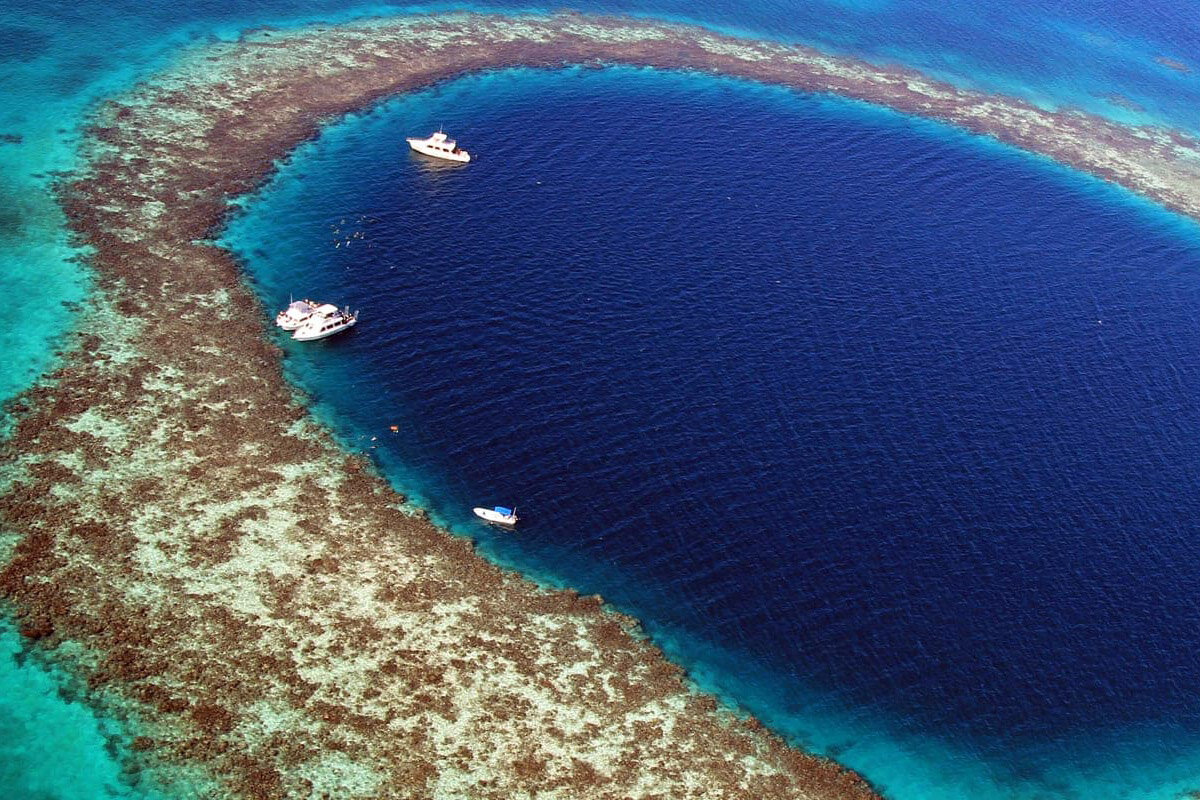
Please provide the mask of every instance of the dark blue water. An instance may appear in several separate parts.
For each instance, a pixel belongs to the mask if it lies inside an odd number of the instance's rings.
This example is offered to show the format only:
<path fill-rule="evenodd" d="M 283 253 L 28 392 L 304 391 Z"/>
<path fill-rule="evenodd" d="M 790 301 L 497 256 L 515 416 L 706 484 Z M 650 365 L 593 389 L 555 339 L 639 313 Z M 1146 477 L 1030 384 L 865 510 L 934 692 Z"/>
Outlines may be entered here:
<path fill-rule="evenodd" d="M 302 152 L 229 231 L 266 299 L 281 306 L 294 291 L 364 309 L 353 333 L 317 346 L 289 346 L 289 369 L 349 441 L 375 456 L 398 484 L 507 564 L 605 597 L 644 620 L 650 633 L 706 683 L 800 741 L 838 756 L 898 797 L 1003 796 L 1171 796 L 1195 777 L 1200 743 L 1197 499 L 1200 472 L 1200 241 L 1193 226 L 1102 184 L 996 145 L 889 113 L 726 81 L 620 70 L 474 77 L 397 103 L 333 130 Z M 480 158 L 467 168 L 433 166 L 397 146 L 440 121 Z M 514 536 L 471 523 L 470 506 L 515 502 L 525 520 Z"/>

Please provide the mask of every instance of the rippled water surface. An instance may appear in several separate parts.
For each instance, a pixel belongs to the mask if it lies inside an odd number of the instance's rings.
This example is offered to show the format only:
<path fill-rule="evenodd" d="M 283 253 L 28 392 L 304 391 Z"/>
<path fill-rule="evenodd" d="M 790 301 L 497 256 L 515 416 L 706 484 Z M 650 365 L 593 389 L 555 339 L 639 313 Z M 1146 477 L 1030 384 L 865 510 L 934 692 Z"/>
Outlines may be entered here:
<path fill-rule="evenodd" d="M 302 152 L 229 232 L 269 304 L 282 305 L 292 291 L 362 308 L 360 327 L 339 340 L 289 349 L 289 369 L 351 443 L 377 457 L 400 486 L 508 564 L 606 597 L 645 620 L 652 634 L 706 682 L 802 742 L 844 759 L 898 798 L 1020 796 L 1172 797 L 1194 777 L 1200 741 L 1196 526 L 1200 411 L 1200 249 L 1194 227 L 1114 189 L 996 145 L 882 111 L 726 81 L 626 70 L 509 73 L 462 80 L 342 125 Z M 480 157 L 465 169 L 432 164 L 405 151 L 402 138 L 441 123 Z M 526 520 L 514 536 L 471 523 L 470 506 L 514 502 Z"/>

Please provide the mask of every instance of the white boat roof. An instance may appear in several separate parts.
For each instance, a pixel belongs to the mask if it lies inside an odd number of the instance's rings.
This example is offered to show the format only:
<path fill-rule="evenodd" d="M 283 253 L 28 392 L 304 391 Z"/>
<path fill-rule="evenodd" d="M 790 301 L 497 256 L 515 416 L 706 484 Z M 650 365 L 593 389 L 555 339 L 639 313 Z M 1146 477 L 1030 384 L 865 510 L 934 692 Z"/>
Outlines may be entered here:
<path fill-rule="evenodd" d="M 315 312 L 321 314 L 329 314 L 337 312 L 338 308 L 335 305 L 326 303 L 321 305 L 314 309 Z"/>
<path fill-rule="evenodd" d="M 443 144 L 452 147 L 456 146 L 455 140 L 448 138 L 448 134 L 442 131 L 436 131 L 428 137 L 424 139 L 420 139 L 415 137 L 409 137 L 408 141 L 424 144 Z"/>
<path fill-rule="evenodd" d="M 300 301 L 292 301 L 288 307 L 288 311 L 294 311 L 303 313 L 307 313 L 311 311 L 313 307 L 308 303 L 302 300 Z"/>

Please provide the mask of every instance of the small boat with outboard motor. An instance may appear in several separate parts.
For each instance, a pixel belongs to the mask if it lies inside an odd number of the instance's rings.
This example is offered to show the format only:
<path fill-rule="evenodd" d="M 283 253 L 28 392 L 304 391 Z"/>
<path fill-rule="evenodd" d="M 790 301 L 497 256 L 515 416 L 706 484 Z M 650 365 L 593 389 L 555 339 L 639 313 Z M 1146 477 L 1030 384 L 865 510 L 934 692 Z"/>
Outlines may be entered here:
<path fill-rule="evenodd" d="M 509 508 L 501 506 L 496 506 L 492 508 L 487 508 L 477 507 L 473 509 L 474 514 L 487 522 L 498 525 L 509 527 L 515 526 L 518 520 L 515 508 Z"/>

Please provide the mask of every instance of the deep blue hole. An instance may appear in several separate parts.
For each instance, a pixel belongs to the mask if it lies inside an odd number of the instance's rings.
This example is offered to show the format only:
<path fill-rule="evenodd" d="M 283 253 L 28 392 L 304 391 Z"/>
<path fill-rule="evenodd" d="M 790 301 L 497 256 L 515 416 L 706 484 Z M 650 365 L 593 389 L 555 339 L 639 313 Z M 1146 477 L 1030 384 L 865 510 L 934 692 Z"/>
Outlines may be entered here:
<path fill-rule="evenodd" d="M 1198 242 L 1190 227 L 1113 189 L 1028 156 L 888 113 L 727 82 L 626 72 L 471 79 L 395 105 L 326 137 L 297 160 L 302 182 L 285 175 L 232 230 L 266 297 L 281 306 L 291 291 L 365 309 L 358 330 L 318 347 L 295 348 L 289 365 L 355 441 L 425 493 L 428 504 L 512 562 L 606 597 L 660 628 L 723 650 L 749 679 L 817 690 L 840 707 L 876 709 L 896 725 L 990 752 L 1116 726 L 1168 719 L 1190 731 L 1200 719 L 1193 689 L 1200 681 L 1196 530 L 1200 416 Z M 405 152 L 402 139 L 441 124 L 479 157 L 468 168 L 438 167 Z M 524 517 L 517 536 L 470 527 L 470 506 L 515 503 Z M 717 679 L 737 699 L 737 674 Z"/>

